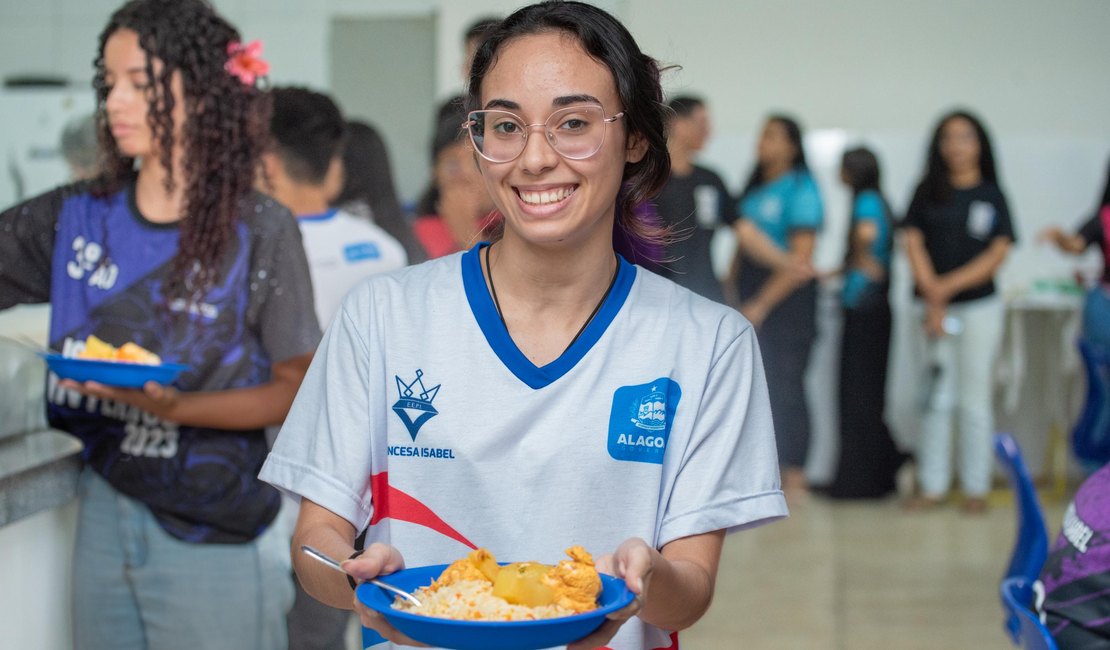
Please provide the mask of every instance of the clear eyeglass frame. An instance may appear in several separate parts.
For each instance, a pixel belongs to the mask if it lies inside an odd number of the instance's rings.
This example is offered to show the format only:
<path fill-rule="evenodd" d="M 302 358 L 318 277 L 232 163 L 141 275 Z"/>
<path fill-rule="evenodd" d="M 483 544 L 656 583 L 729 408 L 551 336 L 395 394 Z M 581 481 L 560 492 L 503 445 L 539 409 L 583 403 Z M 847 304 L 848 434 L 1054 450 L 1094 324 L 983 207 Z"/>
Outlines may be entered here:
<path fill-rule="evenodd" d="M 543 127 L 546 139 L 554 151 L 564 158 L 571 160 L 584 160 L 596 154 L 604 145 L 607 126 L 626 115 L 622 111 L 606 118 L 603 106 L 596 104 L 584 104 L 565 107 L 554 111 L 542 122 L 528 124 L 518 115 L 510 111 L 494 109 L 471 111 L 462 126 L 467 133 L 475 151 L 486 160 L 495 163 L 511 162 L 519 157 L 524 151 L 527 145 L 527 141 L 534 127 Z M 561 126 L 556 118 L 578 114 L 596 112 L 601 127 L 594 138 L 597 143 L 575 150 L 567 151 L 567 143 L 572 136 L 568 135 L 561 143 L 557 130 Z M 511 156 L 505 155 L 499 156 L 491 155 L 484 145 L 485 135 L 477 133 L 479 127 L 497 117 L 508 119 L 520 129 L 519 145 L 512 145 L 515 152 Z M 508 146 L 511 140 L 505 139 L 501 144 Z"/>

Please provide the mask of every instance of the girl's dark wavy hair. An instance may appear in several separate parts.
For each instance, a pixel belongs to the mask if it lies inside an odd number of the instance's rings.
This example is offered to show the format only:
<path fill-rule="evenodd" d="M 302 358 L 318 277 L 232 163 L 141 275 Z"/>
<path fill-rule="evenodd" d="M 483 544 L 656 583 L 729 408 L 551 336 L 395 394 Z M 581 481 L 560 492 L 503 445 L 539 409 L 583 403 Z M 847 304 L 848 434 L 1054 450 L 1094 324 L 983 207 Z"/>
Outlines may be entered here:
<path fill-rule="evenodd" d="M 950 171 L 940 152 L 940 145 L 944 128 L 954 119 L 964 119 L 971 124 L 979 142 L 980 152 L 979 166 L 983 182 L 998 185 L 996 165 L 990 137 L 982 121 L 968 110 L 957 110 L 944 115 L 938 122 L 931 139 L 927 155 L 926 171 L 915 193 L 915 200 L 923 200 L 928 204 L 942 204 L 948 202 L 953 189 L 950 177 Z"/>
<path fill-rule="evenodd" d="M 244 200 L 252 190 L 257 162 L 268 141 L 270 98 L 256 86 L 246 84 L 225 70 L 229 44 L 240 40 L 239 33 L 204 0 L 132 0 L 115 12 L 100 35 L 94 82 L 98 103 L 98 135 L 104 158 L 104 171 L 93 191 L 101 195 L 118 191 L 134 178 L 134 159 L 124 156 L 115 144 L 106 115 L 106 102 L 110 89 L 105 82 L 104 47 L 111 36 L 123 28 L 137 32 L 140 46 L 146 55 L 148 123 L 157 146 L 159 161 L 168 173 L 164 184 L 168 193 L 180 184 L 185 185 L 178 249 L 163 293 L 167 303 L 179 297 L 196 303 L 215 282 L 221 268 L 221 261 L 231 245 Z M 172 162 L 175 144 L 172 113 L 176 105 L 170 84 L 175 73 L 182 75 L 185 123 L 180 125 L 183 160 L 182 178 L 175 176 Z M 155 57 L 163 63 L 156 74 L 153 64 Z"/>
<path fill-rule="evenodd" d="M 643 53 L 627 29 L 613 16 L 601 9 L 581 2 L 550 0 L 525 7 L 512 14 L 490 31 L 475 54 L 470 73 L 466 111 L 479 110 L 482 81 L 493 65 L 499 50 L 510 41 L 523 36 L 543 33 L 562 32 L 572 36 L 590 56 L 607 67 L 613 76 L 624 113 L 623 119 L 628 136 L 637 135 L 647 141 L 647 152 L 641 161 L 625 165 L 622 189 L 618 196 L 614 233 L 614 246 L 630 260 L 657 261 L 669 234 L 651 210 L 646 208 L 665 183 L 670 173 L 670 157 L 666 146 L 665 119 L 667 112 L 660 83 L 661 67 L 655 59 Z"/>
<path fill-rule="evenodd" d="M 764 124 L 775 123 L 782 125 L 790 142 L 794 147 L 796 152 L 791 165 L 792 170 L 804 171 L 808 169 L 803 143 L 802 129 L 798 120 L 791 116 L 780 113 L 768 115 Z M 741 200 L 752 191 L 762 185 L 765 180 L 765 174 L 762 165 L 757 161 L 741 193 Z"/>

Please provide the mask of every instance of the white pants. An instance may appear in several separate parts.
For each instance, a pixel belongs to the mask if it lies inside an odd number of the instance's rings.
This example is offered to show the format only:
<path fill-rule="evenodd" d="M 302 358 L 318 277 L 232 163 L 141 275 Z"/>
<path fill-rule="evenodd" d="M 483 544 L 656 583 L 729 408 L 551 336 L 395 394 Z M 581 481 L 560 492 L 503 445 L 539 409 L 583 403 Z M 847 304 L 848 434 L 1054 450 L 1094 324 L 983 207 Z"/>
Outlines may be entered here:
<path fill-rule="evenodd" d="M 1003 334 L 1004 308 L 1000 297 L 993 295 L 981 299 L 950 305 L 948 312 L 958 331 L 929 342 L 927 359 L 931 367 L 932 387 L 926 403 L 923 425 L 918 443 L 917 460 L 920 485 L 925 497 L 940 498 L 948 492 L 952 478 L 952 432 L 953 416 L 958 415 L 959 437 L 957 452 L 958 470 L 961 487 L 966 496 L 980 498 L 989 492 L 992 466 L 993 410 L 993 369 Z"/>

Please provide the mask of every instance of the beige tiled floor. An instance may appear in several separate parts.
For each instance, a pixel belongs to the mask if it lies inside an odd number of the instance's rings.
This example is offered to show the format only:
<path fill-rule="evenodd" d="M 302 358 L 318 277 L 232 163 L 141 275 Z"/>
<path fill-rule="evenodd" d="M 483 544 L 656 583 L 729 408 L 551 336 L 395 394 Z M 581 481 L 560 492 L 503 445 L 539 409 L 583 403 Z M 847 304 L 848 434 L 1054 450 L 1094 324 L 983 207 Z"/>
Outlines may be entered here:
<path fill-rule="evenodd" d="M 975 649 L 1002 650 L 1011 647 L 1002 630 L 1002 616 L 997 594 L 998 580 L 1007 563 L 1015 535 L 1015 516 L 1009 492 L 993 493 L 990 510 L 983 516 L 966 516 L 954 505 L 923 513 L 905 513 L 894 500 L 878 502 L 836 502 L 815 498 L 803 507 L 794 508 L 791 519 L 730 536 L 726 542 L 714 605 L 703 619 L 680 637 L 683 650 L 783 650 L 806 649 L 855 650 Z M 1041 495 L 1048 525 L 1055 535 L 1066 501 Z"/>

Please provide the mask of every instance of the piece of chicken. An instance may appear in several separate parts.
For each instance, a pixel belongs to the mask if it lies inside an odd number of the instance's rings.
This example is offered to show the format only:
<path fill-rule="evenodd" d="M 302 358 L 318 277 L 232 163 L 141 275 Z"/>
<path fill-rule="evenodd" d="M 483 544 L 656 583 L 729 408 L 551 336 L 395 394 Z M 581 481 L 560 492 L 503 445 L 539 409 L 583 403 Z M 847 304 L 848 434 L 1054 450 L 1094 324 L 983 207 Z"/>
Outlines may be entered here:
<path fill-rule="evenodd" d="M 597 599 L 601 591 L 601 581 L 592 557 L 583 547 L 575 545 L 565 551 L 571 559 L 561 561 L 543 576 L 542 580 L 544 584 L 551 588 L 555 596 L 554 604 L 580 613 L 597 609 Z"/>
<path fill-rule="evenodd" d="M 74 357 L 83 359 L 117 361 L 150 365 L 161 365 L 161 358 L 156 354 L 144 348 L 133 342 L 128 342 L 118 348 L 90 334 L 87 338 L 81 352 L 77 353 Z"/>
<path fill-rule="evenodd" d="M 467 556 L 449 565 L 428 589 L 432 591 L 463 581 L 482 581 L 494 583 L 493 593 L 511 603 L 538 606 L 554 604 L 578 613 L 595 610 L 601 589 L 601 581 L 592 557 L 583 547 L 577 545 L 565 550 L 570 560 L 564 560 L 553 566 L 531 562 L 515 563 L 501 568 L 487 549 L 476 549 Z"/>
<path fill-rule="evenodd" d="M 457 560 L 447 567 L 433 583 L 430 588 L 433 592 L 441 587 L 464 581 L 478 581 L 493 582 L 493 577 L 488 575 L 490 563 L 495 570 L 497 566 L 496 561 L 486 549 L 475 549 L 467 557 Z"/>

